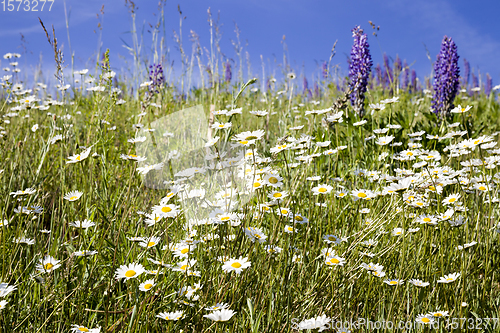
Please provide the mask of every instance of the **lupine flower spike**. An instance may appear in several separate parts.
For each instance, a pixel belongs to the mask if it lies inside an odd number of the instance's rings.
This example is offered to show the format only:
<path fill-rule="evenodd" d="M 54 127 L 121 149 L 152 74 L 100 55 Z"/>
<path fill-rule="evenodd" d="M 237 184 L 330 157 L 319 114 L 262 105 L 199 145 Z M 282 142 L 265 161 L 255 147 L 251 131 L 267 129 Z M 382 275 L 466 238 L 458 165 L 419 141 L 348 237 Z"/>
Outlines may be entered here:
<path fill-rule="evenodd" d="M 459 57 L 457 52 L 457 48 L 451 37 L 445 36 L 442 41 L 441 50 L 437 57 L 434 67 L 434 82 L 433 86 L 434 90 L 434 95 L 432 103 L 432 110 L 434 113 L 443 117 L 450 114 L 451 109 L 454 107 L 453 102 L 459 88 L 459 70 L 458 61 Z"/>
<path fill-rule="evenodd" d="M 372 61 L 367 40 L 367 36 L 359 26 L 357 26 L 352 30 L 354 41 L 351 51 L 349 70 L 349 87 L 353 90 L 350 97 L 351 103 L 361 118 L 364 113 L 364 101 L 367 88 L 368 79 L 371 71 Z"/>

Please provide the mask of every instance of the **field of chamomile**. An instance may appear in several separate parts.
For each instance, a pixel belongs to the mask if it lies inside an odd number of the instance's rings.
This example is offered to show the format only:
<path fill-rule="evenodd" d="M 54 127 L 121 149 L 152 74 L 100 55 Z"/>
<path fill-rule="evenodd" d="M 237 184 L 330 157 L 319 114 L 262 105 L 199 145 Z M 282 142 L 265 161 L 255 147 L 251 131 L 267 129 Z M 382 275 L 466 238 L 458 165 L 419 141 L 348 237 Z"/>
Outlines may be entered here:
<path fill-rule="evenodd" d="M 445 36 L 434 64 L 432 77 L 421 78 L 398 58 L 374 67 L 365 31 L 358 27 L 352 30 L 353 43 L 345 77 L 339 77 L 327 61 L 312 84 L 286 62 L 277 77 L 248 73 L 216 53 L 208 62 L 196 52 L 187 56 L 185 76 L 169 75 L 169 62 L 155 61 L 144 65 L 146 75 L 125 79 L 113 68 L 113 60 L 107 51 L 94 68 L 66 68 L 51 31 L 46 34 L 55 51 L 56 78 L 50 82 L 22 67 L 20 53 L 5 53 L 2 58 L 3 76 L 0 81 L 0 332 L 276 332 L 321 331 L 344 332 L 373 331 L 498 331 L 500 324 L 500 244 L 499 203 L 500 167 L 498 86 L 469 79 L 471 66 L 460 59 L 453 39 Z"/>

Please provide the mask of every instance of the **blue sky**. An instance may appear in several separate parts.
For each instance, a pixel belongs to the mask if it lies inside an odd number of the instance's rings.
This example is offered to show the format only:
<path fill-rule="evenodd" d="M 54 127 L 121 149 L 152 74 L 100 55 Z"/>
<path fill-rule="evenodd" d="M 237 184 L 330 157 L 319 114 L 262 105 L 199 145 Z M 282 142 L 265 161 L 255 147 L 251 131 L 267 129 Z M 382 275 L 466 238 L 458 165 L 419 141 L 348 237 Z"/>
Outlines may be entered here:
<path fill-rule="evenodd" d="M 332 46 L 338 40 L 333 65 L 339 65 L 345 75 L 347 68 L 347 60 L 352 42 L 351 29 L 358 24 L 367 32 L 374 64 L 381 62 L 384 51 L 394 59 L 397 55 L 408 62 L 421 78 L 430 74 L 431 64 L 427 56 L 426 46 L 434 62 L 444 35 L 451 36 L 457 44 L 461 68 L 465 57 L 470 63 L 474 71 L 483 74 L 490 73 L 494 84 L 500 83 L 500 36 L 496 22 L 500 4 L 498 0 L 484 0 L 473 4 L 468 0 L 354 0 L 350 1 L 340 0 L 319 1 L 311 0 L 245 0 L 205 0 L 173 1 L 167 0 L 165 7 L 165 41 L 169 56 L 178 72 L 180 64 L 179 52 L 173 37 L 173 31 L 179 32 L 179 14 L 176 7 L 179 3 L 184 17 L 182 31 L 183 45 L 187 53 L 191 55 L 190 29 L 199 35 L 202 46 L 210 48 L 210 31 L 207 19 L 207 10 L 209 6 L 215 18 L 220 10 L 221 49 L 225 56 L 238 62 L 231 40 L 235 40 L 234 21 L 239 25 L 244 52 L 248 51 L 253 72 L 261 76 L 261 54 L 266 64 L 266 75 L 281 72 L 275 63 L 283 63 L 282 39 L 285 34 L 291 66 L 299 74 L 305 73 L 309 79 L 319 71 L 317 64 L 329 59 Z M 102 50 L 110 48 L 112 65 L 119 71 L 131 67 L 132 57 L 123 44 L 132 45 L 131 19 L 123 0 L 88 0 L 84 1 L 68 0 L 55 0 L 50 11 L 48 2 L 43 12 L 23 11 L 21 6 L 19 12 L 0 11 L 0 52 L 23 52 L 21 45 L 21 34 L 25 36 L 27 52 L 19 62 L 21 66 L 36 66 L 42 54 L 44 74 L 50 77 L 54 70 L 52 51 L 38 21 L 39 15 L 48 29 L 53 25 L 60 44 L 63 48 L 67 66 L 71 64 L 71 55 L 66 26 L 64 4 L 69 15 L 69 32 L 76 70 L 83 68 L 93 68 L 101 34 Z M 150 56 L 152 35 L 149 24 L 155 25 L 158 20 L 158 1 L 148 0 L 137 0 L 137 30 L 143 46 L 142 53 Z M 371 34 L 370 21 L 381 27 L 377 38 Z M 95 16 L 99 12 L 104 4 L 104 15 Z M 7 64 L 2 58 L 2 68 Z M 102 31 L 97 26 L 101 21 Z"/>

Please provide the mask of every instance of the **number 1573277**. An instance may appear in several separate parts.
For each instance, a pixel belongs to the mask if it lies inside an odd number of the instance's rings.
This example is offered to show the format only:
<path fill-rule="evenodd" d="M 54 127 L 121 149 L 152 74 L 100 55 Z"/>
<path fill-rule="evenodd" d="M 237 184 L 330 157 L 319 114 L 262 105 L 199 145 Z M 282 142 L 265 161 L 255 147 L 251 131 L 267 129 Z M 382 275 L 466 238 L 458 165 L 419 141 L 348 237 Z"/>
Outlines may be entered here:
<path fill-rule="evenodd" d="M 2 0 L 1 2 L 3 11 L 45 11 L 51 11 L 52 6 L 55 0 Z"/>

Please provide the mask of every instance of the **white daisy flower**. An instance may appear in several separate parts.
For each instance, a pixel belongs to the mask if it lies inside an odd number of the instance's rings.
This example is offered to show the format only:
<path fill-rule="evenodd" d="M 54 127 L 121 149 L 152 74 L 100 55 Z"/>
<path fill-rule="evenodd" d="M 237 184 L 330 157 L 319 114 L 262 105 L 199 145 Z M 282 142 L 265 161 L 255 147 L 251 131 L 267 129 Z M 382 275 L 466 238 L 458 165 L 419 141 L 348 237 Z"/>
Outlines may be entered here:
<path fill-rule="evenodd" d="M 127 266 L 128 265 L 122 265 L 116 270 L 115 274 L 115 278 L 118 280 L 123 278 L 126 280 L 128 280 L 132 278 L 135 278 L 142 274 L 145 270 L 145 268 L 140 264 L 132 263 Z"/>
<path fill-rule="evenodd" d="M 72 191 L 68 193 L 62 198 L 69 201 L 75 201 L 79 199 L 82 196 L 83 192 L 77 191 Z"/>
<path fill-rule="evenodd" d="M 151 290 L 152 287 L 156 285 L 155 281 L 152 279 L 150 279 L 145 281 L 139 285 L 139 290 L 146 292 L 150 290 Z"/>
<path fill-rule="evenodd" d="M 222 310 L 213 311 L 212 313 L 202 316 L 216 322 L 224 322 L 230 320 L 236 312 L 232 310 L 228 309 L 220 309 Z"/>
<path fill-rule="evenodd" d="M 239 274 L 245 269 L 251 266 L 251 262 L 249 262 L 247 258 L 240 257 L 239 259 L 230 259 L 224 262 L 223 266 L 222 267 L 223 271 L 228 272 L 233 272 L 233 271 Z"/>
<path fill-rule="evenodd" d="M 445 277 L 440 277 L 440 279 L 436 282 L 441 283 L 450 283 L 455 281 L 461 274 L 459 273 L 453 273 L 451 274 L 443 276 Z"/>

